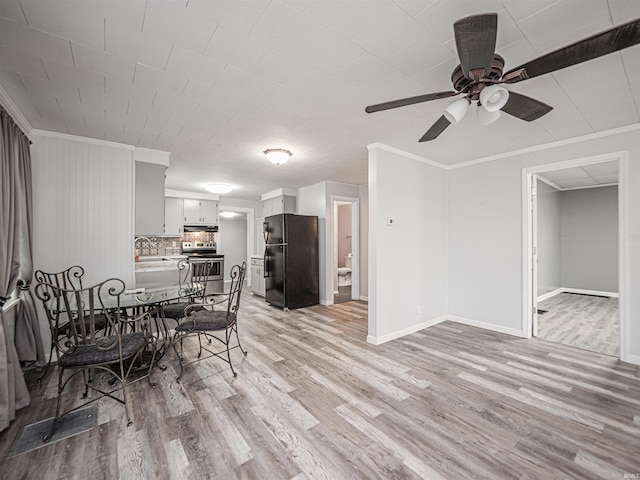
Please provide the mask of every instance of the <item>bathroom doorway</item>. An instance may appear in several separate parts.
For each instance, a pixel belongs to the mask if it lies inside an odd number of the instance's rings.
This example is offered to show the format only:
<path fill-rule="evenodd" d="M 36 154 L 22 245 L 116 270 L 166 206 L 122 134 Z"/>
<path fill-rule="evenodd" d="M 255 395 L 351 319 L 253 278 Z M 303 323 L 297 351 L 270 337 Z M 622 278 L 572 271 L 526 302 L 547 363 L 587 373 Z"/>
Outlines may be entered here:
<path fill-rule="evenodd" d="M 333 304 L 341 303 L 359 299 L 358 253 L 359 249 L 358 228 L 359 223 L 358 218 L 359 202 L 358 198 L 342 197 L 333 197 L 333 265 Z"/>

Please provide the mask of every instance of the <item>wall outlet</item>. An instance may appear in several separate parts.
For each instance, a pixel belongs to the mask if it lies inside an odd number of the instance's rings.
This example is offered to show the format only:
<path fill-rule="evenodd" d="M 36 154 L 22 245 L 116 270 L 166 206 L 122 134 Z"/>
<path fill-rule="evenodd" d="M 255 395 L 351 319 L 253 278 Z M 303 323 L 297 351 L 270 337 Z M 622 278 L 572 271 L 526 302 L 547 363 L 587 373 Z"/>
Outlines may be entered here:
<path fill-rule="evenodd" d="M 421 313 L 421 307 L 422 306 L 418 305 L 416 307 L 416 314 L 420 315 Z"/>

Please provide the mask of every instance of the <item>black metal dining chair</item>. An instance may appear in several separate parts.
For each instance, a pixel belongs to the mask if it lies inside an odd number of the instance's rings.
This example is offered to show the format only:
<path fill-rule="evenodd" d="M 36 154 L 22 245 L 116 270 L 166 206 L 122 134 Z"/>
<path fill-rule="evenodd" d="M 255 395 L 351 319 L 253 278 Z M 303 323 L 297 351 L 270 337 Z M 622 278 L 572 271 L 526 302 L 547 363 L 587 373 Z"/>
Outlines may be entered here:
<path fill-rule="evenodd" d="M 197 283 L 207 282 L 202 277 L 205 272 L 201 272 L 196 263 L 196 268 L 188 260 L 180 260 L 177 265 L 178 269 L 180 288 L 180 295 L 184 298 L 174 302 L 165 304 L 161 306 L 160 313 L 167 319 L 172 319 L 178 321 L 185 317 L 185 309 L 194 304 L 195 297 L 192 295 L 194 282 Z M 195 310 L 199 307 L 193 307 Z"/>
<path fill-rule="evenodd" d="M 176 327 L 172 341 L 173 347 L 180 362 L 180 372 L 177 378 L 178 382 L 182 376 L 184 366 L 195 362 L 213 357 L 220 358 L 229 364 L 234 377 L 238 377 L 229 354 L 232 349 L 239 348 L 246 357 L 247 352 L 242 348 L 238 333 L 238 315 L 242 290 L 246 272 L 246 261 L 240 265 L 236 265 L 231 268 L 229 290 L 224 293 L 208 293 L 204 287 L 201 297 L 192 305 L 185 308 L 185 316 Z M 185 362 L 183 347 L 184 339 L 191 336 L 197 336 L 199 349 L 196 357 Z M 217 342 L 214 346 L 210 345 L 213 339 Z M 222 345 L 223 349 L 215 348 L 218 344 Z M 208 341 L 203 346 L 203 337 Z M 178 354 L 178 343 L 181 347 Z M 207 353 L 203 357 L 203 352 Z"/>
<path fill-rule="evenodd" d="M 121 279 L 111 278 L 91 287 L 75 289 L 68 289 L 45 282 L 37 284 L 35 290 L 37 297 L 47 306 L 46 311 L 55 344 L 55 352 L 58 365 L 58 394 L 54 421 L 49 432 L 44 438 L 45 442 L 50 440 L 61 417 L 106 396 L 124 404 L 128 425 L 132 424 L 132 416 L 127 404 L 126 386 L 143 378 L 148 378 L 151 385 L 150 373 L 155 360 L 156 340 L 149 328 L 150 314 L 146 313 L 134 318 L 127 318 L 120 306 L 120 297 L 126 287 Z M 89 398 L 89 390 L 98 394 L 93 398 L 62 413 L 63 391 L 72 379 L 82 373 L 84 384 L 83 400 Z M 88 378 L 90 372 L 103 371 L 110 375 L 109 381 L 102 383 Z M 139 373 L 136 369 L 142 362 L 143 353 L 149 353 L 151 357 L 147 367 Z M 103 316 L 107 322 L 107 329 L 98 329 L 97 318 Z M 59 329 L 64 325 L 67 330 L 64 334 Z M 65 380 L 66 371 L 72 372 Z"/>
<path fill-rule="evenodd" d="M 63 290 L 77 290 L 83 288 L 82 279 L 85 272 L 81 266 L 76 265 L 68 268 L 60 272 L 52 273 L 41 270 L 36 270 L 34 276 L 37 283 L 47 283 Z M 42 375 L 38 378 L 38 382 L 42 381 L 46 375 L 52 362 L 57 339 L 53 330 L 50 330 L 51 336 L 49 359 L 46 366 L 43 371 Z M 103 330 L 107 324 L 106 315 L 100 314 L 96 318 L 95 325 L 98 330 Z M 70 324 L 66 323 L 59 326 L 58 333 L 63 337 L 68 335 Z M 43 305 L 46 314 L 49 306 L 48 304 Z"/>

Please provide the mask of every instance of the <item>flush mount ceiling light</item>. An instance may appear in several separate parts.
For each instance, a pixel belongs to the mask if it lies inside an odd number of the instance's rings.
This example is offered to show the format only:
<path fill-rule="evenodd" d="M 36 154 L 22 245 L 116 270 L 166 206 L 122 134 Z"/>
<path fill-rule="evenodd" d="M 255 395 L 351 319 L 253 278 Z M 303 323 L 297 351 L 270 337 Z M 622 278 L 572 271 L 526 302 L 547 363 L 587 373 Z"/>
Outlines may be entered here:
<path fill-rule="evenodd" d="M 210 192 L 216 194 L 224 194 L 228 193 L 232 191 L 232 187 L 230 185 L 226 184 L 221 184 L 215 183 L 217 184 L 210 184 L 206 185 L 205 189 Z"/>
<path fill-rule="evenodd" d="M 218 214 L 222 217 L 225 218 L 233 218 L 239 215 L 239 213 L 230 211 L 222 211 Z"/>
<path fill-rule="evenodd" d="M 293 154 L 288 150 L 282 149 L 268 149 L 263 152 L 266 156 L 268 160 L 272 163 L 276 165 L 280 165 L 286 163 Z"/>

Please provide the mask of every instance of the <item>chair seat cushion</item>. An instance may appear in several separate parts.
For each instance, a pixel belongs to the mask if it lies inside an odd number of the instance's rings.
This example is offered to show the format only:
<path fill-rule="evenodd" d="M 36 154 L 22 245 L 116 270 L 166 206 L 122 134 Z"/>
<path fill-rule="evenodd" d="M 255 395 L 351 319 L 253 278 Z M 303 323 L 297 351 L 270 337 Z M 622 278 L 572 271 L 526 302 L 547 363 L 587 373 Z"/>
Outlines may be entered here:
<path fill-rule="evenodd" d="M 114 335 L 97 338 L 96 343 L 101 347 L 107 349 L 100 349 L 95 345 L 77 346 L 62 355 L 59 364 L 61 368 L 79 367 L 119 361 L 119 353 L 117 337 Z M 121 336 L 122 344 L 123 359 L 130 358 L 146 345 L 147 341 L 144 332 L 134 332 L 136 333 L 125 334 Z"/>
<path fill-rule="evenodd" d="M 178 303 L 168 304 L 162 306 L 162 311 L 165 318 L 175 319 L 179 319 L 185 317 L 184 311 L 188 306 L 192 306 L 192 310 L 199 310 L 203 308 L 201 305 L 193 304 L 186 302 L 180 302 Z"/>
<path fill-rule="evenodd" d="M 175 328 L 175 332 L 205 331 L 223 330 L 234 323 L 236 318 L 236 314 L 227 314 L 227 311 L 215 311 L 203 309 L 192 314 Z"/>

